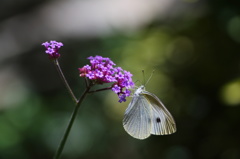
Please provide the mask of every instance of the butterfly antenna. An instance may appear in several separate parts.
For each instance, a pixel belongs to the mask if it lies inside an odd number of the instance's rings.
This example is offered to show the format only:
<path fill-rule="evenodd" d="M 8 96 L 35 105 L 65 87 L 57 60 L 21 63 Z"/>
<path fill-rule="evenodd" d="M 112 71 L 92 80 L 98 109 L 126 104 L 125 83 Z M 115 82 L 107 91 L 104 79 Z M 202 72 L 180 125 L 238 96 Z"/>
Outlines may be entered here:
<path fill-rule="evenodd" d="M 148 81 L 149 82 L 153 75 L 155 70 L 153 70 L 145 85 L 147 85 Z"/>
<path fill-rule="evenodd" d="M 139 82 L 142 83 L 138 80 L 134 82 L 135 84 Z M 136 84 L 134 87 L 135 88 L 137 88 Z"/>
<path fill-rule="evenodd" d="M 143 80 L 143 85 L 145 85 L 145 79 L 144 70 L 142 70 Z"/>

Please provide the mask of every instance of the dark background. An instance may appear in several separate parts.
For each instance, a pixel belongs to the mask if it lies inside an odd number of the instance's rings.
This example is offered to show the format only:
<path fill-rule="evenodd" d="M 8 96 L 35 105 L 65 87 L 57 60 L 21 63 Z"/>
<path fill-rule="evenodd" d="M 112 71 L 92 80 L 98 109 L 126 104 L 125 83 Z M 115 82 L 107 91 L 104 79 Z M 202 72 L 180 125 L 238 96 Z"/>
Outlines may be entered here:
<path fill-rule="evenodd" d="M 174 117 L 177 125 L 177 133 L 167 136 L 152 136 L 144 140 L 134 139 L 125 132 L 122 126 L 122 120 L 124 112 L 131 98 L 128 98 L 126 103 L 118 103 L 116 94 L 111 91 L 101 92 L 89 95 L 83 103 L 73 127 L 63 153 L 62 159 L 88 159 L 103 158 L 120 159 L 124 158 L 139 159 L 151 158 L 172 159 L 240 159 L 240 117 L 240 3 L 236 0 L 214 0 L 210 1 L 194 0 L 177 1 L 173 0 L 140 1 L 110 1 L 106 0 L 76 1 L 58 1 L 2 0 L 0 4 L 0 159 L 43 159 L 52 158 L 57 148 L 73 109 L 74 105 L 55 69 L 53 63 L 49 60 L 41 43 L 50 40 L 62 41 L 65 46 L 60 50 L 61 56 L 59 60 L 64 73 L 77 97 L 84 91 L 84 81 L 79 76 L 77 68 L 81 67 L 89 63 L 86 57 L 98 55 L 109 57 L 119 66 L 133 74 L 133 81 L 142 81 L 135 84 L 139 86 L 143 80 L 142 70 L 145 70 L 145 78 L 149 77 L 152 71 L 156 71 L 147 86 L 147 90 L 157 95 L 163 102 Z"/>

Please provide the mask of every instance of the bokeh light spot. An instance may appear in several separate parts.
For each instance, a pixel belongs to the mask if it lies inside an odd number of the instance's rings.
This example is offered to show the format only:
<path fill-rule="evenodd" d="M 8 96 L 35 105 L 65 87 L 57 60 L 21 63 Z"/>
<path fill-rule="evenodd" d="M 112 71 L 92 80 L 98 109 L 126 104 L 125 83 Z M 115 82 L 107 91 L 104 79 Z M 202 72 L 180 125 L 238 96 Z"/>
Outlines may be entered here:
<path fill-rule="evenodd" d="M 237 17 L 234 17 L 229 20 L 228 27 L 228 32 L 232 39 L 238 42 L 240 42 L 240 18 L 239 16 L 235 16 Z"/>
<path fill-rule="evenodd" d="M 240 79 L 227 83 L 225 86 L 223 86 L 221 94 L 222 96 L 223 101 L 230 106 L 236 106 L 240 104 Z"/>

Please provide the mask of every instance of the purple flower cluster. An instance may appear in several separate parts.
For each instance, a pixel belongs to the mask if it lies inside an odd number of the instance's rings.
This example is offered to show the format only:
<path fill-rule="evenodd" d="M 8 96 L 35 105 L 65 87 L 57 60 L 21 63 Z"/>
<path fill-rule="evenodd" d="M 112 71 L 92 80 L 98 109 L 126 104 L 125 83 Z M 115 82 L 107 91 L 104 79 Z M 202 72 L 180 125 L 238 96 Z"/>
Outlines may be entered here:
<path fill-rule="evenodd" d="M 45 52 L 48 54 L 51 59 L 56 59 L 60 57 L 60 54 L 58 53 L 59 49 L 63 46 L 63 43 L 54 41 L 49 41 L 51 42 L 45 42 L 41 44 L 44 46 L 45 46 L 46 50 Z"/>
<path fill-rule="evenodd" d="M 125 103 L 127 95 L 128 96 L 130 96 L 131 91 L 129 89 L 134 87 L 134 84 L 132 80 L 132 74 L 129 72 L 124 70 L 120 67 L 114 67 L 116 64 L 111 61 L 110 58 L 105 58 L 101 56 L 97 56 L 93 57 L 91 56 L 87 58 L 90 60 L 90 65 L 86 65 L 81 68 L 79 68 L 80 73 L 80 77 L 86 77 L 90 80 L 92 80 L 96 83 L 100 84 L 107 83 L 111 83 L 113 82 L 111 89 L 118 95 L 120 104 L 123 100 Z"/>

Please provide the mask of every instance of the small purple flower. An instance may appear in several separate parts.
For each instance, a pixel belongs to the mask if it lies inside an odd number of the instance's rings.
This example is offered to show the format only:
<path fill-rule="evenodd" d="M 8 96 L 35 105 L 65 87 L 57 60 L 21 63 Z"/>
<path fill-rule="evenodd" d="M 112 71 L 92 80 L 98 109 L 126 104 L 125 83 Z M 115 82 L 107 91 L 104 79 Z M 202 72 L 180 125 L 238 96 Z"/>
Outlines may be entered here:
<path fill-rule="evenodd" d="M 79 68 L 80 73 L 81 71 L 80 77 L 85 77 L 87 73 L 89 73 L 91 70 L 91 66 L 87 65 L 83 66 L 85 67 Z"/>
<path fill-rule="evenodd" d="M 115 77 L 119 79 L 124 79 L 124 74 L 121 73 L 123 72 L 118 72 L 120 73 L 115 74 Z"/>
<path fill-rule="evenodd" d="M 56 59 L 60 57 L 59 50 L 63 45 L 63 43 L 54 41 L 49 41 L 51 42 L 46 42 L 42 43 L 43 47 L 44 45 L 46 49 L 45 53 L 47 53 L 51 59 Z"/>
<path fill-rule="evenodd" d="M 120 93 L 121 89 L 122 88 L 117 85 L 114 85 L 112 88 L 112 89 L 116 94 L 119 93 Z"/>
<path fill-rule="evenodd" d="M 102 72 L 98 70 L 96 72 L 96 77 L 102 78 L 103 76 L 103 72 Z"/>
<path fill-rule="evenodd" d="M 131 92 L 130 90 L 126 89 L 124 92 L 126 96 L 130 96 Z"/>
<path fill-rule="evenodd" d="M 121 94 L 120 96 L 119 94 L 119 101 L 120 103 L 125 102 L 126 102 L 126 95 L 125 94 Z"/>
<path fill-rule="evenodd" d="M 86 74 L 86 78 L 87 77 L 90 79 L 95 79 L 95 74 L 92 72 L 88 72 L 90 73 Z"/>
<path fill-rule="evenodd" d="M 86 59 L 89 59 L 91 65 L 86 65 L 81 68 L 79 68 L 80 76 L 81 77 L 86 77 L 90 80 L 97 84 L 109 83 L 113 83 L 111 88 L 113 92 L 117 94 L 119 98 L 119 102 L 122 103 L 120 102 L 126 101 L 126 97 L 130 96 L 131 91 L 129 89 L 133 88 L 134 84 L 132 80 L 132 74 L 129 72 L 124 70 L 120 67 L 114 67 L 116 64 L 109 58 L 105 58 L 101 56 L 91 56 Z"/>
<path fill-rule="evenodd" d="M 109 75 L 105 75 L 105 77 L 106 81 L 113 82 L 117 82 L 117 81 L 113 76 Z"/>
<path fill-rule="evenodd" d="M 116 72 L 118 72 L 122 71 L 122 68 L 121 67 L 118 67 L 114 68 L 115 73 Z"/>

